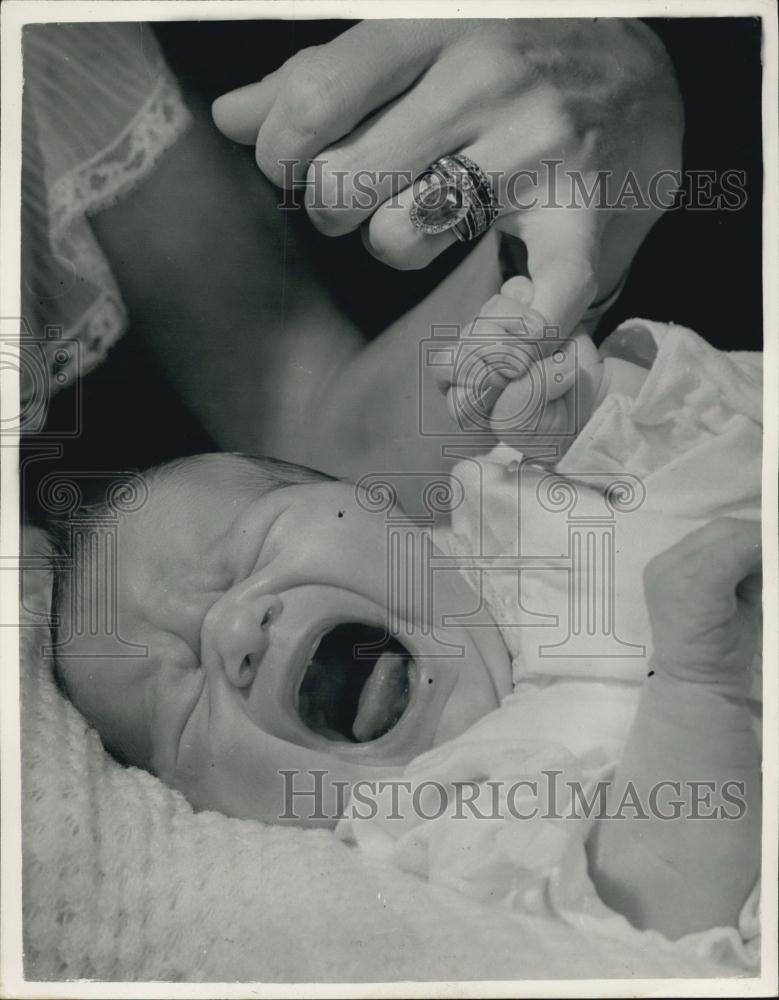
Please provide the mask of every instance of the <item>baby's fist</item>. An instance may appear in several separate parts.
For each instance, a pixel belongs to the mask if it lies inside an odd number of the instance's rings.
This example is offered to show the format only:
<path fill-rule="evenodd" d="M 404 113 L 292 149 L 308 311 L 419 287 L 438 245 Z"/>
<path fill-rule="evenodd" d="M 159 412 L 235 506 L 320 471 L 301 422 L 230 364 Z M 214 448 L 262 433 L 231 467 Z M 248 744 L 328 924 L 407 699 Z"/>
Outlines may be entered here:
<path fill-rule="evenodd" d="M 561 340 L 546 323 L 543 316 L 531 307 L 533 287 L 528 278 L 516 277 L 506 282 L 499 293 L 486 302 L 479 315 L 461 336 L 453 350 L 451 364 L 435 372 L 439 391 L 445 394 L 450 415 L 462 430 L 490 430 L 495 437 L 514 443 L 513 436 L 521 433 L 526 443 L 528 435 L 555 436 L 571 426 L 566 397 L 575 379 L 578 338 Z"/>

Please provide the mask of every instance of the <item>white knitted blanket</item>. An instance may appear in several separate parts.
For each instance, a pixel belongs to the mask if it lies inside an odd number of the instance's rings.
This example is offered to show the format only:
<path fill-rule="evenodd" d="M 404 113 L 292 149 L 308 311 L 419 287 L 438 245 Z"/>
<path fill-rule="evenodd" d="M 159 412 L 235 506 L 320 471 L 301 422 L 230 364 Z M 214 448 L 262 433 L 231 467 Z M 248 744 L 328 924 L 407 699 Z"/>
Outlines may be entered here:
<path fill-rule="evenodd" d="M 143 771 L 120 767 L 104 752 L 98 738 L 59 691 L 40 651 L 49 638 L 47 628 L 34 624 L 34 612 L 48 607 L 48 574 L 28 572 L 21 629 L 23 886 L 25 976 L 34 980 L 96 979 L 114 981 L 319 982 L 690 976 L 733 974 L 734 970 L 694 956 L 680 956 L 590 935 L 565 923 L 495 908 L 368 858 L 327 832 L 283 829 L 207 813 L 195 814 L 183 798 Z"/>

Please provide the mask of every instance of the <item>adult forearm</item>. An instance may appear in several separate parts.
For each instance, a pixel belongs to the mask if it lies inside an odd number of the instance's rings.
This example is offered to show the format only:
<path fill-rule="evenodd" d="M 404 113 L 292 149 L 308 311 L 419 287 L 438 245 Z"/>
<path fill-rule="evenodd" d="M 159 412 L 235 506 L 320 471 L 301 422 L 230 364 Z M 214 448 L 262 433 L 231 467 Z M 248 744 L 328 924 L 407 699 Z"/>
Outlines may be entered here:
<path fill-rule="evenodd" d="M 630 804 L 623 806 L 621 819 L 603 818 L 597 821 L 588 848 L 591 874 L 602 899 L 640 928 L 655 928 L 672 938 L 718 925 L 736 925 L 740 909 L 757 877 L 760 859 L 760 754 L 746 700 L 722 694 L 707 684 L 677 680 L 660 672 L 648 679 L 624 753 L 613 780 L 608 815 L 613 817 L 620 803 L 639 803 L 640 813 Z"/>

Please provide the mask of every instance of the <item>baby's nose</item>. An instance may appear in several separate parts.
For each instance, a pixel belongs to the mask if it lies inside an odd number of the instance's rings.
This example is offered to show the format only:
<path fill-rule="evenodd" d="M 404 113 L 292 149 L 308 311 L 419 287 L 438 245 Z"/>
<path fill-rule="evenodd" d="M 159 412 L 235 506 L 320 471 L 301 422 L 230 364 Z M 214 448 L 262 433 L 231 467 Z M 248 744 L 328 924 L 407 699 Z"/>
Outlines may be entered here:
<path fill-rule="evenodd" d="M 229 622 L 225 621 L 217 640 L 220 656 L 227 676 L 231 683 L 238 687 L 245 687 L 253 682 L 269 644 L 270 629 L 281 613 L 283 606 L 280 598 L 274 595 L 264 595 L 253 600 L 242 602 Z"/>

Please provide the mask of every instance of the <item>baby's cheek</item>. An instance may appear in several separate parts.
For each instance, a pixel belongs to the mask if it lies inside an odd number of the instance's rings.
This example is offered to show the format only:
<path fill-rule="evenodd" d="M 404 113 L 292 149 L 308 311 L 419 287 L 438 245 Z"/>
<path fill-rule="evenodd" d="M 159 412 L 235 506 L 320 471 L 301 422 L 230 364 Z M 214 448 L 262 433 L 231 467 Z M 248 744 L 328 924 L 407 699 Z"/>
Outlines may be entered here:
<path fill-rule="evenodd" d="M 209 610 L 223 594 L 223 590 L 198 591 L 182 583 L 176 586 L 161 588 L 154 596 L 154 601 L 149 603 L 147 617 L 150 623 L 162 634 L 157 641 L 166 641 L 169 648 L 165 655 L 180 656 L 184 650 L 191 652 L 199 649 L 202 624 Z"/>

